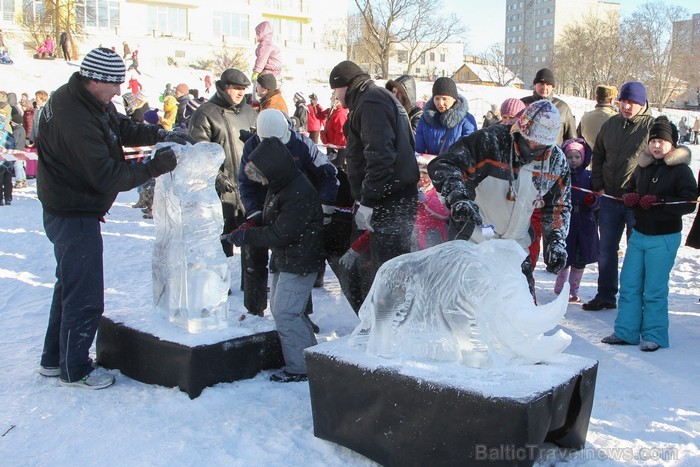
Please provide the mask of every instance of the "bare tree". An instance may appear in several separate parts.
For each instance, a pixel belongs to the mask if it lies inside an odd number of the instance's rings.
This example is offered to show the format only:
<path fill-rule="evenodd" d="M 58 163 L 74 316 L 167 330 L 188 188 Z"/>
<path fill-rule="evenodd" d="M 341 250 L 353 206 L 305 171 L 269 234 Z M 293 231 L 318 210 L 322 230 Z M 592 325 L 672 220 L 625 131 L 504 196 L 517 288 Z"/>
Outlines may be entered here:
<path fill-rule="evenodd" d="M 629 55 L 620 54 L 619 33 L 619 19 L 615 13 L 603 18 L 590 13 L 579 21 L 566 28 L 556 46 L 552 61 L 552 66 L 556 71 L 558 91 L 588 98 L 594 98 L 595 87 L 599 84 L 618 83 L 620 70 L 625 70 L 626 66 L 620 67 L 620 63 L 629 60 Z"/>
<path fill-rule="evenodd" d="M 691 15 L 683 8 L 659 1 L 652 3 L 646 3 L 637 8 L 628 19 L 623 20 L 621 37 L 625 47 L 639 52 L 640 59 L 636 67 L 637 79 L 645 83 L 648 90 L 648 100 L 655 105 L 661 111 L 667 104 L 677 90 L 685 87 L 683 81 L 683 71 L 688 61 L 688 54 L 680 50 L 674 50 L 673 43 L 673 23 L 687 19 Z"/>
<path fill-rule="evenodd" d="M 499 86 L 508 86 L 515 80 L 516 76 L 505 64 L 506 58 L 504 48 L 504 43 L 495 43 L 490 45 L 487 50 L 479 55 L 479 60 L 486 65 L 484 72 L 491 82 L 495 83 Z"/>
<path fill-rule="evenodd" d="M 442 7 L 442 0 L 354 0 L 364 27 L 362 31 L 365 35 L 367 42 L 367 52 L 372 64 L 377 64 L 381 69 L 383 76 L 388 76 L 390 58 L 393 54 L 395 45 L 401 43 L 408 52 L 407 70 L 408 74 L 423 54 L 437 48 L 444 43 L 465 33 L 465 29 L 456 15 L 442 15 L 438 14 Z"/>
<path fill-rule="evenodd" d="M 76 22 L 75 10 L 75 4 L 74 0 L 44 0 L 43 4 L 31 2 L 24 2 L 23 13 L 21 19 L 22 28 L 27 32 L 32 42 L 26 45 L 32 49 L 44 42 L 46 36 L 51 36 L 57 44 L 61 33 L 65 31 L 74 40 L 76 36 L 83 31 L 82 25 Z M 76 55 L 76 44 L 72 42 L 72 56 Z"/>

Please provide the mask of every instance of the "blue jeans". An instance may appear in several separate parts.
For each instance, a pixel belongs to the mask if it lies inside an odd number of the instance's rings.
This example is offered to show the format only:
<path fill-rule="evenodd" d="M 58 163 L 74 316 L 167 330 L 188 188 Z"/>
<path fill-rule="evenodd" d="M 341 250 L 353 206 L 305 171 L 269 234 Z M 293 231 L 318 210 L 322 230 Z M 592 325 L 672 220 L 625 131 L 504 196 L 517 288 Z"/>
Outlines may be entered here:
<path fill-rule="evenodd" d="M 630 239 L 620 277 L 621 286 L 617 317 L 615 323 L 615 335 L 629 343 L 635 344 L 639 342 L 639 338 L 657 343 L 661 347 L 669 347 L 668 326 L 669 328 L 668 311 L 669 278 L 681 240 L 681 233 L 649 236 L 634 230 Z"/>
<path fill-rule="evenodd" d="M 43 221 L 47 236 L 53 244 L 56 261 L 56 280 L 41 360 L 41 365 L 45 367 L 59 367 L 61 380 L 72 382 L 80 380 L 92 371 L 89 350 L 96 334 L 99 322 L 104 310 L 103 251 L 100 223 L 98 218 L 78 217 L 74 218 L 58 217 L 44 212 Z"/>
<path fill-rule="evenodd" d="M 624 206 L 622 202 L 603 197 L 600 202 L 599 219 L 599 225 L 600 237 L 598 267 L 599 271 L 598 282 L 598 288 L 596 298 L 603 301 L 615 303 L 618 290 L 618 250 L 623 231 L 626 226 L 628 238 L 631 234 L 634 222 L 633 210 Z"/>

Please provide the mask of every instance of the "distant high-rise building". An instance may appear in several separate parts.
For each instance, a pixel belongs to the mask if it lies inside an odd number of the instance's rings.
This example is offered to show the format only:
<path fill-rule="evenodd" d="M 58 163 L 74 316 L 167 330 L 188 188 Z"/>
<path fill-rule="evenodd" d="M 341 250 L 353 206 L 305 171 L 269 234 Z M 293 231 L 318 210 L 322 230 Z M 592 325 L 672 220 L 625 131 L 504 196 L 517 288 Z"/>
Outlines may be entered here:
<path fill-rule="evenodd" d="M 505 64 L 525 82 L 526 86 L 531 83 L 537 71 L 542 68 L 549 67 L 557 41 L 566 27 L 590 14 L 606 17 L 610 13 L 619 13 L 620 6 L 619 2 L 593 0 L 506 0 Z"/>

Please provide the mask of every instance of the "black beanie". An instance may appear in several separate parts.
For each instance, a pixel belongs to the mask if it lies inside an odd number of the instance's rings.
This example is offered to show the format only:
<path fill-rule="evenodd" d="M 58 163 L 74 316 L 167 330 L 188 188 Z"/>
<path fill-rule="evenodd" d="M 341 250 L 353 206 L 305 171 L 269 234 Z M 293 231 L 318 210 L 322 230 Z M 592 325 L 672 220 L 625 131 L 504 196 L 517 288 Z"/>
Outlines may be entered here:
<path fill-rule="evenodd" d="M 547 68 L 543 68 L 538 71 L 533 81 L 533 84 L 542 83 L 546 83 L 556 87 L 556 84 L 553 72 Z"/>
<path fill-rule="evenodd" d="M 670 142 L 675 147 L 678 140 L 678 131 L 674 124 L 668 120 L 667 116 L 658 116 L 655 120 L 650 130 L 648 140 L 659 139 Z"/>
<path fill-rule="evenodd" d="M 432 95 L 435 96 L 441 95 L 445 96 L 449 96 L 457 100 L 459 99 L 459 95 L 457 89 L 456 83 L 450 78 L 446 77 L 439 77 L 434 83 L 432 89 Z"/>
<path fill-rule="evenodd" d="M 268 90 L 272 91 L 277 89 L 277 83 L 274 75 L 270 73 L 265 73 L 267 74 L 262 74 L 257 77 L 257 83 L 264 88 Z"/>
<path fill-rule="evenodd" d="M 329 82 L 331 89 L 334 89 L 348 86 L 354 77 L 364 74 L 364 73 L 358 65 L 351 61 L 345 61 L 341 62 L 333 68 L 329 76 Z"/>

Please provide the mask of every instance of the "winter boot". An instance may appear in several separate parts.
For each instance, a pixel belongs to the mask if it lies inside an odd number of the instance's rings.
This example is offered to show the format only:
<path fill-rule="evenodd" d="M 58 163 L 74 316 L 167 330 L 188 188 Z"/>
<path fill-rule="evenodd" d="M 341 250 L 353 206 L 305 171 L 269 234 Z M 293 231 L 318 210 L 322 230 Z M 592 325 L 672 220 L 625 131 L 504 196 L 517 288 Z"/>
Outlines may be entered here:
<path fill-rule="evenodd" d="M 584 269 L 580 269 L 571 267 L 571 271 L 569 277 L 570 291 L 570 295 L 569 302 L 574 303 L 579 303 L 580 299 L 578 295 L 578 292 Z"/>
<path fill-rule="evenodd" d="M 146 202 L 146 196 L 145 189 L 141 189 L 139 193 L 139 197 L 138 201 L 134 204 L 131 205 L 132 208 L 146 208 L 147 206 L 145 200 Z"/>
<path fill-rule="evenodd" d="M 555 282 L 554 289 L 555 294 L 559 295 L 563 288 L 563 286 L 566 282 L 568 278 L 570 268 L 566 267 L 561 270 L 558 274 Z"/>
<path fill-rule="evenodd" d="M 152 212 L 152 208 L 154 195 L 154 186 L 142 187 L 142 193 L 145 193 L 144 198 L 145 207 L 141 210 L 144 214 L 143 218 L 149 219 L 153 218 Z"/>

